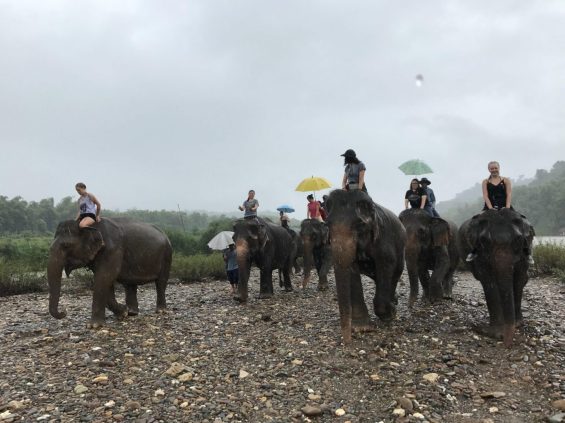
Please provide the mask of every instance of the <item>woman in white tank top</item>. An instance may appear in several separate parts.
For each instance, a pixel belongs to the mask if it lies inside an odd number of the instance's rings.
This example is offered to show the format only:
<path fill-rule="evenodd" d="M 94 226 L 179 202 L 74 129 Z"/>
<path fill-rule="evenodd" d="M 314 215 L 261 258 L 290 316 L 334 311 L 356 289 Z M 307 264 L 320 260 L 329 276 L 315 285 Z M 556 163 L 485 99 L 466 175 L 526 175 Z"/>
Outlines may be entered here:
<path fill-rule="evenodd" d="M 76 219 L 79 221 L 79 227 L 84 228 L 92 225 L 96 222 L 100 222 L 100 217 L 101 205 L 94 195 L 86 191 L 86 184 L 80 182 L 75 185 L 76 192 L 80 195 L 78 201 L 79 211 Z"/>

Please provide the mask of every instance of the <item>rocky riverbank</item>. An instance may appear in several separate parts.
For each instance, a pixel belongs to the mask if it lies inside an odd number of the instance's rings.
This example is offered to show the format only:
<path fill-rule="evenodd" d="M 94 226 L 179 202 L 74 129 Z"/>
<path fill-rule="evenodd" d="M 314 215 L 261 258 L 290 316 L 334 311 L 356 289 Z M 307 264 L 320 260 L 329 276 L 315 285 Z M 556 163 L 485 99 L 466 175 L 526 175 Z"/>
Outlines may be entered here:
<path fill-rule="evenodd" d="M 477 334 L 471 327 L 488 322 L 488 315 L 480 285 L 467 273 L 459 273 L 453 300 L 432 307 L 420 301 L 412 311 L 407 308 L 407 277 L 399 286 L 399 305 L 397 318 L 389 327 L 378 323 L 377 331 L 355 335 L 351 349 L 340 345 L 338 314 L 333 277 L 330 291 L 317 292 L 314 287 L 289 293 L 277 292 L 273 299 L 257 301 L 258 274 L 254 271 L 249 305 L 238 305 L 230 298 L 228 282 L 218 281 L 170 285 L 167 292 L 170 314 L 155 315 L 155 290 L 151 284 L 139 290 L 141 315 L 118 321 L 108 313 L 106 328 L 96 331 L 85 329 L 91 302 L 90 292 L 65 289 L 61 302 L 69 316 L 59 322 L 47 314 L 47 295 L 28 294 L 0 299 L 0 421 L 57 421 L 97 422 L 108 421 L 165 422 L 300 422 L 304 421 L 361 422 L 527 422 L 558 421 L 565 408 L 565 306 L 565 286 L 551 279 L 533 279 L 527 284 L 523 306 L 526 325 L 517 332 L 516 345 L 508 351 L 500 343 Z M 371 306 L 375 285 L 365 278 L 367 304 Z"/>

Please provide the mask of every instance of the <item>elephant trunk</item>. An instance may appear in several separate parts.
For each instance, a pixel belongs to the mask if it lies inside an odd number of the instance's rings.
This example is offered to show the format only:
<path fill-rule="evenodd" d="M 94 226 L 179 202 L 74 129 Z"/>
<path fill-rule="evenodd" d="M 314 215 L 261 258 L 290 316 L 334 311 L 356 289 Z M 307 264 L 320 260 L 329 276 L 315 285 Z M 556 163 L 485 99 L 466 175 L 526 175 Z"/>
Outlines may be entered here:
<path fill-rule="evenodd" d="M 303 286 L 304 289 L 309 283 L 311 275 L 311 271 L 314 263 L 313 250 L 314 245 L 309 238 L 303 238 L 303 257 L 304 263 Z"/>
<path fill-rule="evenodd" d="M 405 257 L 407 270 L 409 278 L 410 286 L 409 302 L 409 306 L 413 306 L 418 297 L 419 287 L 418 266 L 420 250 L 420 245 L 418 241 L 411 240 L 413 241 L 411 243 L 410 239 L 406 246 L 405 253 Z"/>
<path fill-rule="evenodd" d="M 248 283 L 250 272 L 250 255 L 249 246 L 246 240 L 238 239 L 235 244 L 236 244 L 236 254 L 238 266 L 239 275 L 238 290 L 238 299 L 243 302 L 247 301 L 248 297 Z"/>
<path fill-rule="evenodd" d="M 352 341 L 352 294 L 351 279 L 354 263 L 356 256 L 356 239 L 353 235 L 352 231 L 342 225 L 337 226 L 333 228 L 331 236 L 332 256 L 334 263 L 336 286 L 340 316 L 340 322 L 341 332 L 344 344 L 350 344 Z"/>
<path fill-rule="evenodd" d="M 53 247 L 52 247 L 50 252 L 48 264 L 48 273 L 47 271 L 49 290 L 49 311 L 52 316 L 57 319 L 63 318 L 67 315 L 65 311 L 59 311 L 59 303 L 61 288 L 61 281 L 64 264 L 64 256 Z"/>
<path fill-rule="evenodd" d="M 503 342 L 506 347 L 511 347 L 513 342 L 513 337 L 516 326 L 516 322 L 514 296 L 514 285 L 513 281 L 514 275 L 514 267 L 512 263 L 512 257 L 502 257 L 497 254 L 497 266 L 495 271 L 498 284 L 498 291 L 503 325 L 502 332 Z"/>

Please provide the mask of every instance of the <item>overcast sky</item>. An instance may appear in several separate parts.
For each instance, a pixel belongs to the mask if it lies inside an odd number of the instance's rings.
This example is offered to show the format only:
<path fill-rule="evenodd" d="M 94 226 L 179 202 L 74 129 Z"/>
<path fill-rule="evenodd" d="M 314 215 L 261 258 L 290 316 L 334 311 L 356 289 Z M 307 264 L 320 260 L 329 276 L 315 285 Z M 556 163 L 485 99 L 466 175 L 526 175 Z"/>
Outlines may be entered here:
<path fill-rule="evenodd" d="M 534 176 L 535 171 L 565 158 L 565 2 L 559 0 L 435 1 L 213 1 L 158 1 L 0 0 L 0 196 L 21 196 L 28 201 L 77 195 L 73 185 L 82 180 L 107 209 L 171 209 L 235 211 L 251 187 L 256 190 L 261 210 L 273 210 L 283 202 L 297 207 L 297 218 L 306 217 L 306 194 L 293 191 L 302 179 L 312 175 L 323 176 L 339 187 L 343 174 L 342 152 L 352 147 L 367 167 L 366 180 L 372 199 L 398 213 L 402 209 L 410 178 L 396 168 L 407 159 L 422 158 L 435 172 L 427 175 L 440 203 L 486 177 L 488 160 L 499 160 L 504 177 Z M 421 88 L 414 83 L 418 73 L 425 78 Z"/>

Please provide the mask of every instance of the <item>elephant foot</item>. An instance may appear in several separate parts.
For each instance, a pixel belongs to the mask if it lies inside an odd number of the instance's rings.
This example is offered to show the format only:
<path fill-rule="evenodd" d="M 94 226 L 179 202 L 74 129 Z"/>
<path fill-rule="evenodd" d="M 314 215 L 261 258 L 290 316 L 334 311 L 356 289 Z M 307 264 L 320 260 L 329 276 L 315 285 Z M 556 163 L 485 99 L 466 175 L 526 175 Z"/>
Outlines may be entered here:
<path fill-rule="evenodd" d="M 132 309 L 128 308 L 127 314 L 129 315 L 127 316 L 137 316 L 139 314 L 139 310 L 137 309 Z"/>
<path fill-rule="evenodd" d="M 352 322 L 352 331 L 355 333 L 359 333 L 372 332 L 376 331 L 376 327 L 374 324 L 370 323 L 358 324 L 354 322 Z"/>
<path fill-rule="evenodd" d="M 484 336 L 498 340 L 502 340 L 503 336 L 502 326 L 479 325 L 476 325 L 472 327 L 473 331 Z"/>
<path fill-rule="evenodd" d="M 411 308 L 413 308 L 415 303 L 416 303 L 417 298 L 417 294 L 416 296 L 410 295 L 408 303 L 408 307 Z"/>
<path fill-rule="evenodd" d="M 237 295 L 235 295 L 234 297 L 233 295 L 233 300 L 241 304 L 248 302 L 246 298 L 243 298 Z"/>
<path fill-rule="evenodd" d="M 329 289 L 329 285 L 327 284 L 319 284 L 318 287 L 318 291 L 325 291 Z"/>
<path fill-rule="evenodd" d="M 163 307 L 159 307 L 156 309 L 156 313 L 159 314 L 168 314 L 169 312 L 169 310 Z"/>
<path fill-rule="evenodd" d="M 272 297 L 274 295 L 271 293 L 258 293 L 260 294 L 255 297 L 258 299 L 268 299 Z"/>
<path fill-rule="evenodd" d="M 101 328 L 105 325 L 104 324 L 103 322 L 96 321 L 92 321 L 88 323 L 87 324 L 87 329 L 92 329 L 96 330 Z"/>
<path fill-rule="evenodd" d="M 286 292 L 293 292 L 294 290 L 292 286 L 287 286 L 289 287 L 285 287 L 284 290 Z"/>

